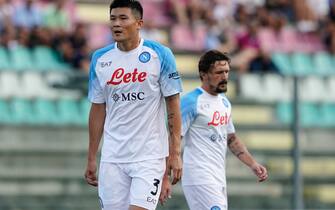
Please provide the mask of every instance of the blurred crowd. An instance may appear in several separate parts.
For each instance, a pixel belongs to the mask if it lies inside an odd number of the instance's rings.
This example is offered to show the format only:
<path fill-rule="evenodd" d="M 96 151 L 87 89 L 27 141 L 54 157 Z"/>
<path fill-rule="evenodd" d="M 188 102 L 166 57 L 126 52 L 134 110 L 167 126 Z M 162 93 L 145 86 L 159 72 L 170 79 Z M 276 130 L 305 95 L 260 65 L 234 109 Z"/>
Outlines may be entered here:
<path fill-rule="evenodd" d="M 309 53 L 320 51 L 327 51 L 335 54 L 335 0 L 143 0 L 145 24 L 142 33 L 143 37 L 156 40 L 168 45 L 177 51 L 198 52 L 214 48 L 230 53 L 232 57 L 232 67 L 240 73 L 265 71 L 278 72 L 278 68 L 271 60 L 271 54 L 277 51 L 287 53 L 298 51 Z M 75 11 L 76 3 L 72 0 L 0 0 L 0 39 L 1 45 L 7 48 L 13 48 L 20 45 L 30 48 L 42 45 L 54 49 L 58 54 L 60 59 L 70 64 L 73 68 L 88 71 L 90 54 L 96 46 L 89 45 L 89 29 L 94 23 L 82 22 L 76 19 Z M 96 2 L 92 0 L 92 4 Z"/>
<path fill-rule="evenodd" d="M 79 69 L 87 72 L 89 68 L 90 47 L 88 46 L 87 37 L 87 26 L 83 23 L 75 21 L 72 11 L 75 5 L 73 1 L 58 0 L 48 1 L 26 0 L 22 1 L 0 0 L 0 42 L 2 46 L 8 49 L 12 49 L 18 47 L 25 47 L 29 49 L 32 49 L 37 46 L 43 46 L 51 48 L 56 52 L 60 60 L 69 64 L 75 69 Z"/>
<path fill-rule="evenodd" d="M 248 71 L 256 72 L 263 70 L 275 72 L 279 70 L 270 59 L 271 53 L 279 51 L 285 53 L 289 53 L 298 51 L 308 53 L 312 53 L 325 50 L 331 53 L 335 53 L 335 0 L 181 0 L 167 0 L 170 7 L 169 13 L 173 18 L 175 22 L 190 30 L 195 32 L 196 28 L 203 27 L 206 34 L 203 47 L 206 49 L 216 48 L 228 52 L 233 55 L 232 66 L 241 73 Z"/>

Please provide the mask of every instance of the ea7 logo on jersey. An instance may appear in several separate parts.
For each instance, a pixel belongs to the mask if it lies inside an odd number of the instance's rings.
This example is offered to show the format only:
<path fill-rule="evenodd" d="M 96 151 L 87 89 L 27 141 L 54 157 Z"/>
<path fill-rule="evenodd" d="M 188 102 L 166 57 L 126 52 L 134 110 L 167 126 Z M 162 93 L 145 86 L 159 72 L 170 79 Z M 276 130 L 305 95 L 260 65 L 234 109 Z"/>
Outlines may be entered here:
<path fill-rule="evenodd" d="M 138 82 L 142 83 L 143 82 L 146 80 L 147 74 L 146 72 L 138 72 L 137 68 L 135 68 L 133 72 L 125 73 L 125 71 L 123 68 L 119 68 L 114 71 L 110 80 L 108 82 L 107 80 L 107 85 L 118 85 L 122 83 L 129 83 L 134 82 L 132 83 Z"/>
<path fill-rule="evenodd" d="M 112 61 L 108 61 L 110 62 L 102 62 L 100 63 L 101 67 L 102 68 L 106 67 L 110 67 L 112 63 Z"/>

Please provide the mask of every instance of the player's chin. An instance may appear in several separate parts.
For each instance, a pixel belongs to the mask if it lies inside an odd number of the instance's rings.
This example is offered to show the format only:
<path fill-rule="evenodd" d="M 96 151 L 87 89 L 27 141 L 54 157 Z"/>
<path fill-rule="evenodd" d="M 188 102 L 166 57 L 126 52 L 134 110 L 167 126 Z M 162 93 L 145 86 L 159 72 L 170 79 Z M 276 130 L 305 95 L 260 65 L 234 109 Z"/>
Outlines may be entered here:
<path fill-rule="evenodd" d="M 119 35 L 113 35 L 113 40 L 116 42 L 121 42 L 125 40 L 125 38 L 123 36 Z"/>
<path fill-rule="evenodd" d="M 216 90 L 217 93 L 226 93 L 227 91 L 227 87 L 222 88 L 218 87 Z"/>

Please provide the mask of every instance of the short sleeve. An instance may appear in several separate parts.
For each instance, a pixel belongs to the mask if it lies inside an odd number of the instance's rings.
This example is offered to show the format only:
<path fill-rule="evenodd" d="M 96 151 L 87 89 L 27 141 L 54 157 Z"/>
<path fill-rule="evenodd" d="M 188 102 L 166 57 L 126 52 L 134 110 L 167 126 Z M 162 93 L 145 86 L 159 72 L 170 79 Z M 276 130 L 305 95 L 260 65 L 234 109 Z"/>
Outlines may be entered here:
<path fill-rule="evenodd" d="M 170 96 L 178 93 L 182 92 L 182 85 L 180 76 L 176 68 L 176 65 L 175 58 L 170 49 L 166 47 L 162 47 L 162 51 L 160 55 L 161 69 L 160 74 L 160 78 L 159 80 L 161 88 L 161 91 L 164 97 Z"/>
<path fill-rule="evenodd" d="M 232 116 L 230 116 L 229 119 L 227 127 L 227 132 L 228 134 L 235 133 L 235 129 L 233 123 Z"/>
<path fill-rule="evenodd" d="M 101 86 L 98 78 L 96 74 L 96 65 L 98 57 L 96 53 L 92 56 L 90 67 L 89 78 L 88 97 L 89 101 L 93 103 L 105 103 L 105 98 L 103 92 L 103 90 Z"/>
<path fill-rule="evenodd" d="M 198 96 L 202 93 L 198 88 L 190 93 L 181 98 L 181 105 L 182 125 L 182 130 L 181 135 L 184 136 L 185 136 L 190 127 L 197 116 L 197 106 Z"/>

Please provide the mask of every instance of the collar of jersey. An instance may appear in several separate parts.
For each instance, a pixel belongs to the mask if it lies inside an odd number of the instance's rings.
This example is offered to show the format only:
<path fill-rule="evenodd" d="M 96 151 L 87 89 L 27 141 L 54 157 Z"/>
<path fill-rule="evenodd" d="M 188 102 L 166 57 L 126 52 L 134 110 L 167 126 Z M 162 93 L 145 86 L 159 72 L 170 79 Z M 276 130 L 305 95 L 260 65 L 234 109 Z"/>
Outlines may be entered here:
<path fill-rule="evenodd" d="M 141 38 L 139 45 L 134 49 L 129 51 L 123 51 L 118 48 L 117 43 L 116 41 L 115 44 L 115 48 L 118 53 L 126 55 L 127 54 L 132 54 L 138 52 L 139 49 L 143 46 L 144 40 Z"/>

